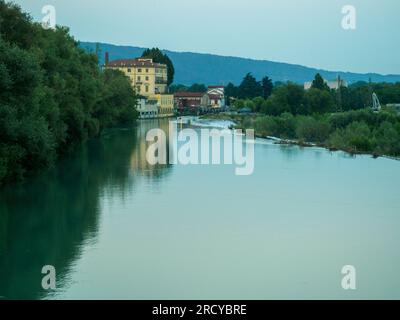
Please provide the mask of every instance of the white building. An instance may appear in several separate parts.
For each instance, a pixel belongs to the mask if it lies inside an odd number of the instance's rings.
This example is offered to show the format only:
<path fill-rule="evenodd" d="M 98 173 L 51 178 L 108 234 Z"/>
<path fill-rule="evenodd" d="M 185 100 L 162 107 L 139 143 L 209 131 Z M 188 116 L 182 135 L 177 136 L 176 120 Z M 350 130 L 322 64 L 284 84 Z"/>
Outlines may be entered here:
<path fill-rule="evenodd" d="M 139 113 L 139 118 L 142 119 L 156 118 L 158 117 L 159 109 L 158 105 L 157 100 L 150 100 L 146 98 L 142 98 L 138 100 L 137 110 Z"/>
<path fill-rule="evenodd" d="M 212 108 L 225 108 L 226 105 L 225 100 L 225 90 L 224 86 L 208 86 L 208 88 L 207 93 L 210 99 Z"/>

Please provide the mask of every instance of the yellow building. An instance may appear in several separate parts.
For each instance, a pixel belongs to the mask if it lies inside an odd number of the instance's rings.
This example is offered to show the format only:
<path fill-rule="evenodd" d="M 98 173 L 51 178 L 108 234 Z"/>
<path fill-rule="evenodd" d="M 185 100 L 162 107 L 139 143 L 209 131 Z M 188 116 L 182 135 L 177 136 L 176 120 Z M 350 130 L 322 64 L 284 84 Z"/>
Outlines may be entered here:
<path fill-rule="evenodd" d="M 159 112 L 158 116 L 161 117 L 165 117 L 172 116 L 174 113 L 174 96 L 171 94 L 157 94 L 149 96 L 151 100 L 157 100 L 157 103 L 159 107 Z"/>
<path fill-rule="evenodd" d="M 154 63 L 152 59 L 148 58 L 124 59 L 109 61 L 107 52 L 106 54 L 106 59 L 105 68 L 120 70 L 130 79 L 132 86 L 137 94 L 141 95 L 151 100 L 156 100 L 159 109 L 158 116 L 169 116 L 173 115 L 174 107 L 174 100 L 173 95 L 167 93 L 167 81 L 168 77 L 167 68 L 165 64 Z"/>

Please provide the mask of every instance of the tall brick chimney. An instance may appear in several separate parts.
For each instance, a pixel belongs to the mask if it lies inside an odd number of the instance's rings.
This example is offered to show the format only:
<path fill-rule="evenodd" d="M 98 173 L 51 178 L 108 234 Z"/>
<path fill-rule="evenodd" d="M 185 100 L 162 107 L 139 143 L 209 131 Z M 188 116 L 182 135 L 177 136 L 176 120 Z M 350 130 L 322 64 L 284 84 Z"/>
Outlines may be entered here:
<path fill-rule="evenodd" d="M 105 66 L 108 66 L 109 62 L 109 52 L 106 52 L 105 55 Z"/>

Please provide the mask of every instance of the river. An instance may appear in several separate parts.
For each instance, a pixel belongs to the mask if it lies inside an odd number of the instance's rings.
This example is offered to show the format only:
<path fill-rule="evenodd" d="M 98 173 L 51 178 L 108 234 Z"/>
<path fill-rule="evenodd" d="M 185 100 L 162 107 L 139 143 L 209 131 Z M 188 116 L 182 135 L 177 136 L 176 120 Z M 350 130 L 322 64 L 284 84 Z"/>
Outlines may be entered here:
<path fill-rule="evenodd" d="M 168 131 L 168 120 L 145 120 L 135 128 L 110 130 L 100 138 L 89 141 L 54 167 L 22 183 L 2 189 L 0 193 L 0 297 L 4 299 L 384 299 L 400 299 L 400 203 L 399 199 L 400 161 L 366 156 L 351 156 L 341 152 L 331 152 L 324 149 L 282 145 L 259 139 L 255 143 L 255 172 L 248 176 L 235 176 L 233 165 L 149 165 L 145 157 L 146 149 L 145 134 L 150 128 L 160 127 Z M 356 268 L 357 290 L 344 290 L 341 285 L 342 277 L 341 268 L 350 264 Z M 56 269 L 57 289 L 48 291 L 41 288 L 43 265 L 52 265 Z"/>

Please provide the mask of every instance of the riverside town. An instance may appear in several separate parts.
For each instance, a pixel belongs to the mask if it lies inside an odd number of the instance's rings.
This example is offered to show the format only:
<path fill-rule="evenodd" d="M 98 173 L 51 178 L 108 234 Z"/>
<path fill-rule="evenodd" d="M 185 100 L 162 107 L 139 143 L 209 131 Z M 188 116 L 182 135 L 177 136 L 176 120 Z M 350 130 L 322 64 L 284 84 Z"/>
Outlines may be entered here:
<path fill-rule="evenodd" d="M 121 0 L 72 1 L 0 0 L 0 309 L 3 301 L 17 300 L 14 310 L 33 308 L 18 307 L 28 300 L 100 300 L 106 308 L 109 300 L 126 300 L 134 319 L 162 319 L 265 318 L 269 301 L 320 300 L 400 300 L 400 187 L 400 44 L 398 40 L 400 1 L 388 0 L 355 0 L 349 5 L 336 0 L 245 0 L 161 0 L 157 1 Z M 294 311 L 297 319 L 301 303 L 286 307 L 279 304 L 279 312 Z"/>

